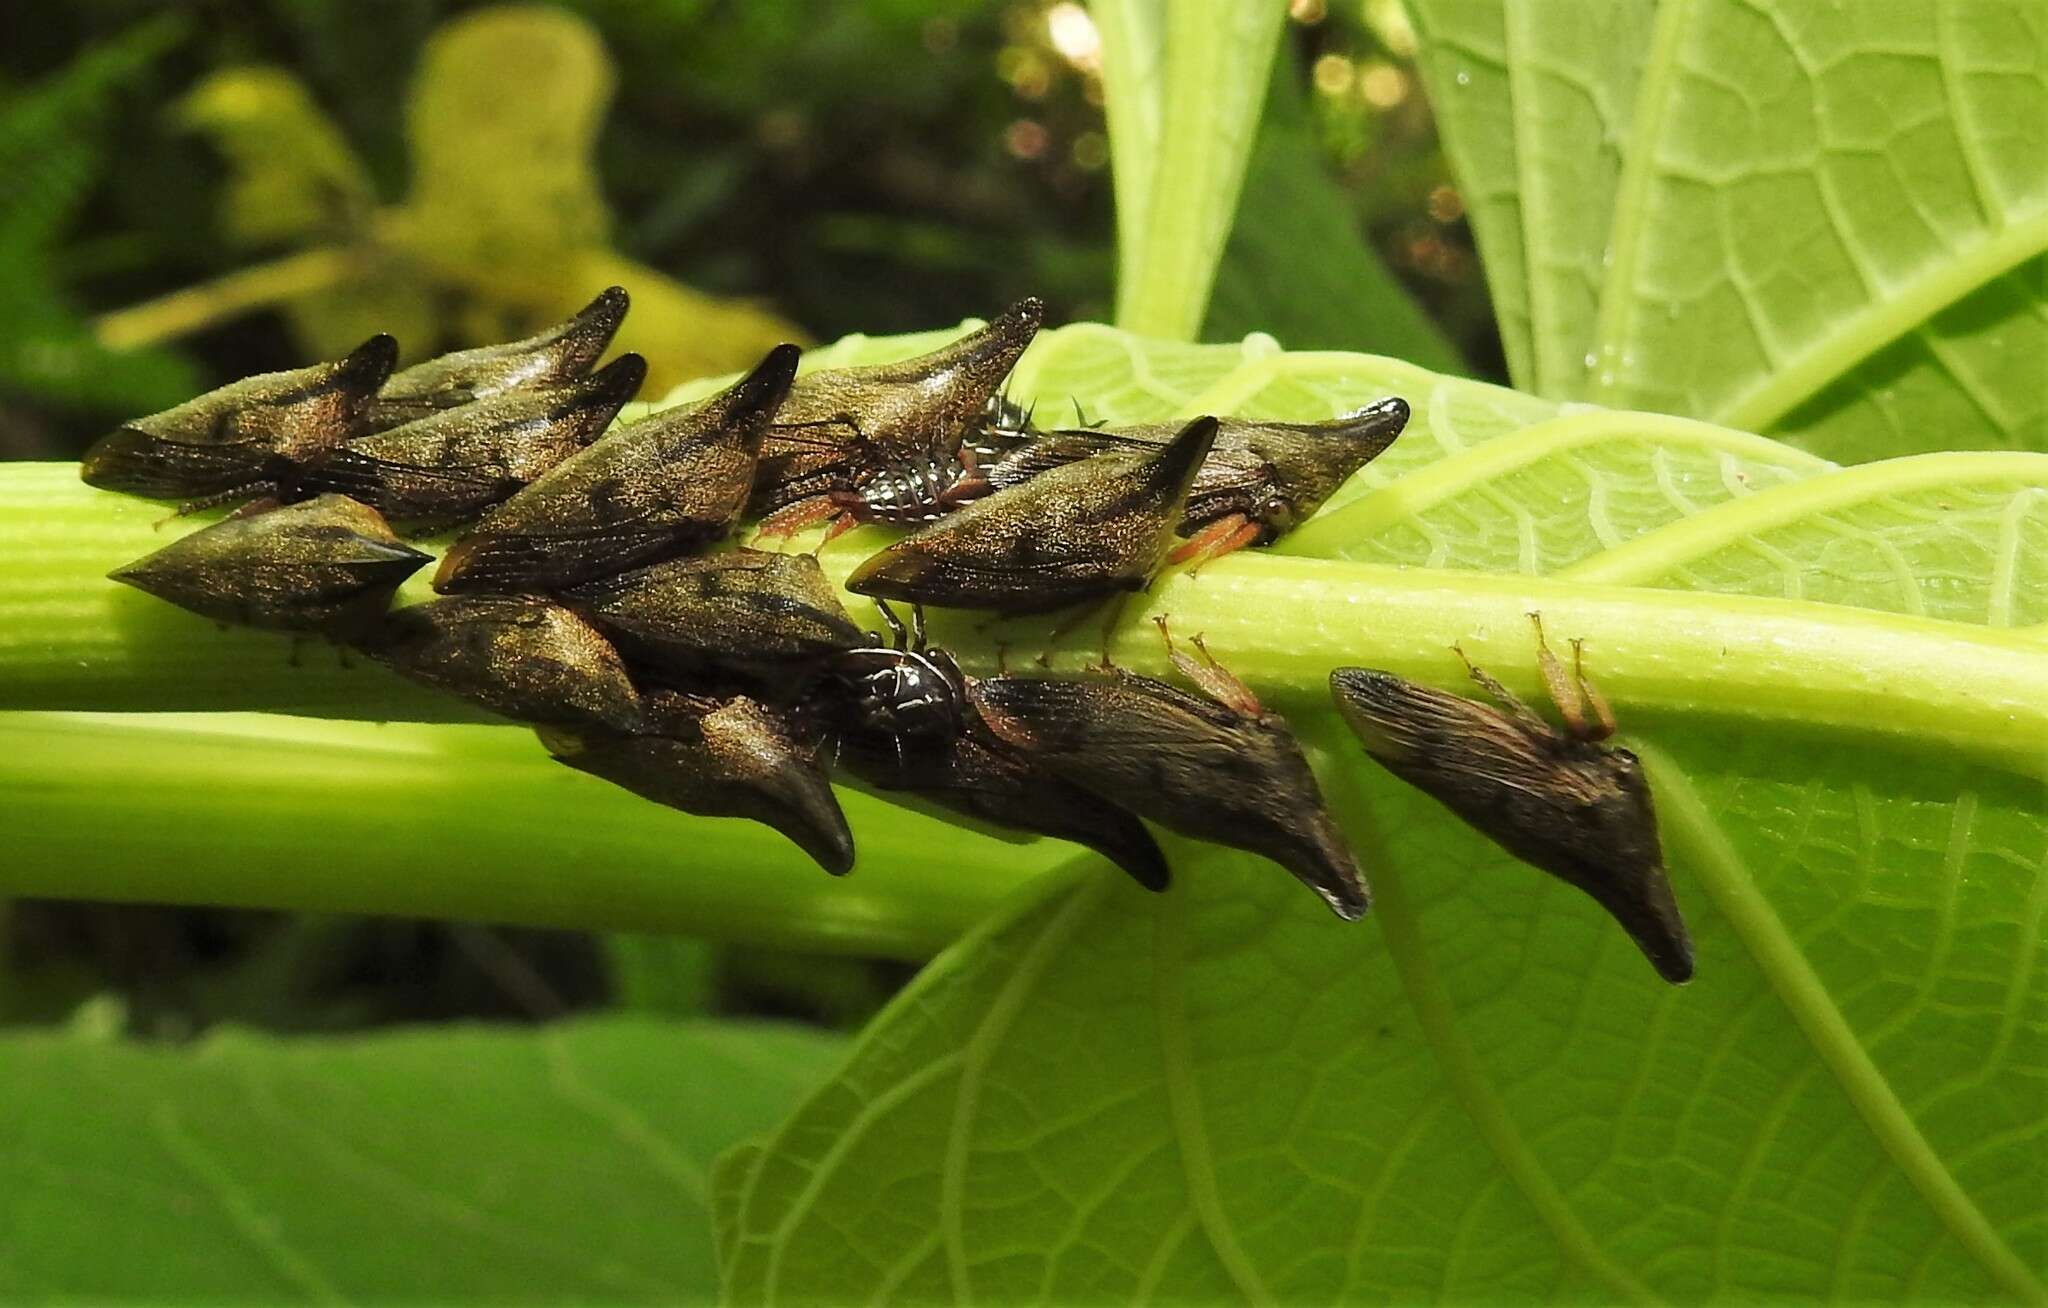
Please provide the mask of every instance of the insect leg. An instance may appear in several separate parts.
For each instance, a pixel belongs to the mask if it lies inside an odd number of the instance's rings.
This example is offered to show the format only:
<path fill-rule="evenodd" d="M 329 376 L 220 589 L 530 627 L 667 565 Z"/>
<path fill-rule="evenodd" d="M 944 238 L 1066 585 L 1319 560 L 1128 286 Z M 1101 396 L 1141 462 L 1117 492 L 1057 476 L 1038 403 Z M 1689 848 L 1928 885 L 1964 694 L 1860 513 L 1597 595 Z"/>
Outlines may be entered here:
<path fill-rule="evenodd" d="M 1254 543 L 1263 528 L 1241 513 L 1234 513 L 1209 523 L 1174 549 L 1168 558 L 1171 563 L 1193 562 L 1190 571 L 1196 571 L 1207 562 Z"/>
<path fill-rule="evenodd" d="M 1575 739 L 1589 739 L 1582 694 L 1568 677 L 1561 663 L 1549 647 L 1543 631 L 1540 613 L 1532 611 L 1528 615 L 1535 630 L 1538 649 L 1537 656 L 1538 668 L 1551 698 L 1565 721 L 1568 731 Z"/>
<path fill-rule="evenodd" d="M 800 530 L 831 517 L 840 510 L 829 495 L 818 495 L 799 500 L 775 510 L 763 518 L 757 529 L 757 541 L 773 537 L 785 539 Z"/>
<path fill-rule="evenodd" d="M 922 652 L 927 648 L 927 638 L 926 615 L 921 603 L 912 602 L 912 643 L 910 647 L 913 651 Z"/>
<path fill-rule="evenodd" d="M 1602 694 L 1587 678 L 1583 670 L 1583 640 L 1574 637 L 1571 642 L 1574 652 L 1573 670 L 1578 688 L 1593 711 L 1594 720 L 1584 738 L 1595 741 L 1607 739 L 1617 732 L 1618 725 L 1611 706 Z"/>
<path fill-rule="evenodd" d="M 1205 663 L 1200 663 L 1174 648 L 1166 616 L 1160 615 L 1153 618 L 1165 642 L 1169 658 L 1178 671 L 1217 703 L 1248 716 L 1258 716 L 1264 710 L 1255 693 L 1240 679 L 1219 663 L 1209 651 L 1201 635 L 1197 634 L 1193 642 Z"/>
<path fill-rule="evenodd" d="M 1471 678 L 1506 710 L 1511 719 L 1525 734 L 1538 739 L 1552 739 L 1556 735 L 1548 723 L 1493 677 L 1472 663 L 1460 646 L 1454 644 L 1451 648 L 1464 664 Z"/>
<path fill-rule="evenodd" d="M 893 636 L 893 648 L 899 651 L 908 650 L 908 637 L 903 623 L 886 601 L 876 600 L 875 604 L 880 611 Z"/>

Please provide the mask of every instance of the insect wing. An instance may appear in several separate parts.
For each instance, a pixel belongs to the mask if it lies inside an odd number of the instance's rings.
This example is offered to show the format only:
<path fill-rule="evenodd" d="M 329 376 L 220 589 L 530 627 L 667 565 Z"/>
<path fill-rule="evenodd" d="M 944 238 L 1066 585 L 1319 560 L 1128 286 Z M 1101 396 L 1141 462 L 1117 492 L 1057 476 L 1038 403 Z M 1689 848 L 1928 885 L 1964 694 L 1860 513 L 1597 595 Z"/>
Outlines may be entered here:
<path fill-rule="evenodd" d="M 641 704 L 620 656 L 602 635 L 570 610 L 542 599 L 504 596 L 457 596 L 393 611 L 360 645 L 367 654 L 413 680 L 463 697 L 517 721 L 582 729 L 634 730 L 641 722 Z"/>
<path fill-rule="evenodd" d="M 398 587 L 431 558 L 401 543 L 376 511 L 340 496 L 328 495 L 309 502 L 223 520 L 185 536 L 109 576 L 208 618 L 271 629 L 310 632 L 345 638 L 362 632 L 385 611 Z"/>
<path fill-rule="evenodd" d="M 623 288 L 615 285 L 602 292 L 572 318 L 526 339 L 438 356 L 392 375 L 370 406 L 365 421 L 374 430 L 384 430 L 519 388 L 557 386 L 583 376 L 592 368 L 613 339 L 629 308 L 629 297 Z"/>
<path fill-rule="evenodd" d="M 786 723 L 758 703 L 740 696 L 723 701 L 659 692 L 647 698 L 644 729 L 636 734 L 542 729 L 541 740 L 558 760 L 655 802 L 700 816 L 749 818 L 777 829 L 832 875 L 843 875 L 855 861 L 852 834 L 814 751 L 797 742 Z"/>
<path fill-rule="evenodd" d="M 1322 803 L 1319 789 L 1293 734 L 1274 718 L 1252 718 L 1147 677 L 1123 673 L 1084 681 L 999 676 L 976 681 L 971 694 L 982 719 L 1007 745 L 1068 780 L 1178 832 L 1257 853 L 1280 863 L 1348 921 L 1364 914 L 1370 899 L 1354 860 Z"/>

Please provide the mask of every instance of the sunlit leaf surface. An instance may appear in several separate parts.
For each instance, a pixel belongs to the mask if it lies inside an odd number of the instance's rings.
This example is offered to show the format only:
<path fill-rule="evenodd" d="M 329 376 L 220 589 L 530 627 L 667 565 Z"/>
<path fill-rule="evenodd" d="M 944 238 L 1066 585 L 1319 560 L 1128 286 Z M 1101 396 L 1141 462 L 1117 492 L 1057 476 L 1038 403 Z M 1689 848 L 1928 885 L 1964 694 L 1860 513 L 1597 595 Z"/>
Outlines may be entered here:
<path fill-rule="evenodd" d="M 2048 72 L 2042 64 L 2048 14 L 2030 0 L 1852 5 L 1669 3 L 1515 5 L 1417 0 L 1430 91 L 1472 208 L 1516 378 L 1546 394 L 1668 411 L 1780 435 L 1843 461 L 1957 447 L 2048 448 L 2048 315 Z"/>

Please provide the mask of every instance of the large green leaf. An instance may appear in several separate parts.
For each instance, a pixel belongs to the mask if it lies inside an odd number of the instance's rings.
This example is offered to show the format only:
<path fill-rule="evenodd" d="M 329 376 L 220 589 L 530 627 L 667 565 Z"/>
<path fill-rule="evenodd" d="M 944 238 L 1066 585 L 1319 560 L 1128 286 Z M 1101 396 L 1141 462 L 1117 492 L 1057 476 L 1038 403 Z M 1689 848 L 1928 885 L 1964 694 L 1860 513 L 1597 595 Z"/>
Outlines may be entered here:
<path fill-rule="evenodd" d="M 228 1030 L 187 1048 L 147 1047 L 75 1032 L 0 1035 L 0 1083 L 8 1086 L 8 1110 L 0 1119 L 1 1296 L 10 1301 L 352 1302 L 359 1301 L 704 1302 L 716 1289 L 708 1206 L 710 1160 L 721 1149 L 770 1123 L 838 1057 L 839 1040 L 790 1028 L 612 1018 L 534 1029 L 444 1028 L 349 1038 L 284 1040 Z"/>
<path fill-rule="evenodd" d="M 2040 974 L 2048 896 L 2048 596 L 2048 455 L 1955 453 L 1845 470 L 1771 441 L 1675 418 L 1560 404 L 1370 356 L 1156 343 L 1085 325 L 1046 333 L 1013 379 L 1017 398 L 1127 420 L 1198 411 L 1321 417 L 1392 392 L 1415 406 L 1410 431 L 1279 554 L 1259 550 L 1159 581 L 1114 637 L 1119 663 L 1166 672 L 1151 616 L 1170 613 L 1302 725 L 1375 882 L 1380 903 L 1365 926 L 1341 926 L 1267 864 L 1177 845 L 1178 889 L 1150 898 L 1050 841 L 1015 847 L 861 803 L 856 838 L 883 858 L 831 883 L 771 833 L 659 811 L 547 763 L 526 733 L 495 727 L 8 714 L 0 777 L 18 826 L 0 890 L 113 897 L 390 908 L 559 922 L 652 921 L 782 939 L 915 941 L 915 924 L 956 926 L 1027 880 L 1025 897 L 947 955 L 869 1031 L 837 1081 L 715 1177 L 736 1297 L 1029 1297 L 1439 1295 L 2039 1297 L 2041 1108 L 2048 1015 Z M 1349 661 L 1461 686 L 1454 640 L 1524 694 L 1538 684 L 1526 610 L 1575 637 L 1652 769 L 1680 895 L 1700 943 L 1701 980 L 1667 991 L 1588 903 L 1506 858 L 1368 764 L 1327 713 L 1326 672 Z M 0 561 L 0 701 L 14 707 L 312 707 L 364 716 L 446 716 L 447 706 L 315 653 L 291 666 L 282 637 L 218 629 L 98 579 L 159 540 L 160 508 L 88 490 L 54 465 L 0 477 L 0 514 L 26 551 Z M 992 631 L 970 617 L 937 628 L 976 670 L 1041 644 L 1042 624 Z M 813 366 L 916 352 L 932 337 L 849 341 L 816 353 Z M 864 530 L 824 551 L 840 573 L 879 539 Z M 208 856 L 228 830 L 252 854 L 239 865 Z M 1057 663 L 1093 655 L 1087 631 L 1058 646 Z M 98 821 L 115 794 L 130 821 Z"/>
<path fill-rule="evenodd" d="M 1737 5 L 1671 0 L 1659 5 L 1516 5 L 1458 0 L 1414 0 L 1436 109 L 1472 204 L 1517 378 L 1548 394 L 1648 407 L 1787 436 L 1813 451 L 1854 460 L 1949 447 L 2048 448 L 2048 320 L 2040 309 L 2048 294 L 2048 13 L 2031 0 L 1918 0 L 1833 7 L 1779 0 Z"/>
<path fill-rule="evenodd" d="M 1589 901 L 1511 861 L 1423 796 L 1377 772 L 1311 693 L 1289 698 L 1379 895 L 1365 926 L 1340 925 L 1270 864 L 1176 842 L 1176 890 L 1148 897 L 1084 858 L 948 952 L 863 1036 L 847 1066 L 767 1143 L 726 1160 L 716 1186 L 735 1302 L 855 1295 L 880 1300 L 1702 1299 L 2044 1297 L 2048 1046 L 2048 734 L 2040 722 L 2048 643 L 2005 630 L 2048 622 L 2048 455 L 1948 454 L 1842 470 L 1784 445 L 1679 419 L 1554 405 L 1364 357 L 1166 346 L 1075 328 L 1026 359 L 1019 386 L 1049 404 L 1071 391 L 1126 418 L 1214 408 L 1309 419 L 1397 390 L 1418 403 L 1413 431 L 1289 547 L 1405 565 L 1368 572 L 1318 559 L 1260 577 L 1293 606 L 1274 634 L 1312 668 L 1280 677 L 1253 631 L 1225 620 L 1224 564 L 1153 601 L 1180 620 L 1198 602 L 1213 646 L 1284 697 L 1344 660 L 1397 667 L 1414 606 L 1435 600 L 1459 636 L 1529 664 L 1525 609 L 1540 608 L 1555 636 L 1588 635 L 1587 658 L 1651 770 L 1676 883 L 1700 950 L 1699 980 L 1666 988 Z M 1933 683 L 2036 708 L 1997 751 L 1902 725 Z M 1799 645 L 1839 638 L 1880 693 L 1839 715 Z M 1891 669 L 1923 638 L 1945 649 L 1903 681 Z M 1460 675 L 1443 639 L 1425 675 L 1452 686 Z M 1738 689 L 1731 679 L 1748 649 L 1774 669 Z M 1696 645 L 1697 624 L 1738 608 L 1746 616 Z M 2029 668 L 1997 690 L 1991 649 Z M 1698 694 L 1666 695 L 1655 683 L 1696 677 Z"/>

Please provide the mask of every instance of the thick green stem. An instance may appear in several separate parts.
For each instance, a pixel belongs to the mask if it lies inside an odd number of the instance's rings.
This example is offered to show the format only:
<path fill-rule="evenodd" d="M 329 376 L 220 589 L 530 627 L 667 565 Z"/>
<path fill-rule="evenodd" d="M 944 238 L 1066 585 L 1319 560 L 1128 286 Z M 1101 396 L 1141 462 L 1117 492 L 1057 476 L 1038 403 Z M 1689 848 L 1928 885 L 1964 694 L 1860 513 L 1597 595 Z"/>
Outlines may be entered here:
<path fill-rule="evenodd" d="M 9 821 L 0 897 L 37 896 L 434 916 L 553 926 L 699 933 L 734 942 L 919 958 L 948 943 L 1007 893 L 1055 866 L 1072 852 L 1056 842 L 1013 843 L 972 834 L 855 792 L 842 795 L 861 853 L 853 875 L 829 878 L 768 827 L 734 819 L 698 819 L 664 809 L 551 761 L 530 733 L 513 727 L 324 722 L 267 715 L 0 713 L 0 787 Z"/>
<path fill-rule="evenodd" d="M 1444 686 L 1467 685 L 1453 643 L 1520 692 L 1537 693 L 1536 646 L 1526 613 L 1540 610 L 1553 640 L 1584 639 L 1589 669 L 1627 718 L 1704 715 L 1937 742 L 2038 775 L 2048 770 L 2048 655 L 2040 642 L 2014 632 L 1813 603 L 1588 584 L 1566 580 L 1342 563 L 1249 552 L 1164 578 L 1124 607 L 1109 648 L 1116 663 L 1140 672 L 1171 672 L 1153 617 L 1168 617 L 1179 636 L 1205 635 L 1210 651 L 1280 705 L 1325 705 L 1331 668 L 1359 663 Z M 459 720 L 476 715 L 368 667 L 345 668 L 325 647 L 309 647 L 295 667 L 282 637 L 221 628 L 103 579 L 107 571 L 157 547 L 185 524 L 154 526 L 163 508 L 83 488 L 70 465 L 15 465 L 0 477 L 0 709 L 244 708 L 366 717 Z M 1087 622 L 1049 646 L 1047 621 L 999 623 L 971 614 L 944 614 L 933 627 L 973 671 L 1023 663 L 1050 648 L 1054 666 L 1075 666 L 1096 657 L 1099 629 Z M 881 536 L 873 528 L 844 536 L 822 556 L 828 571 L 840 575 L 875 548 Z"/>

